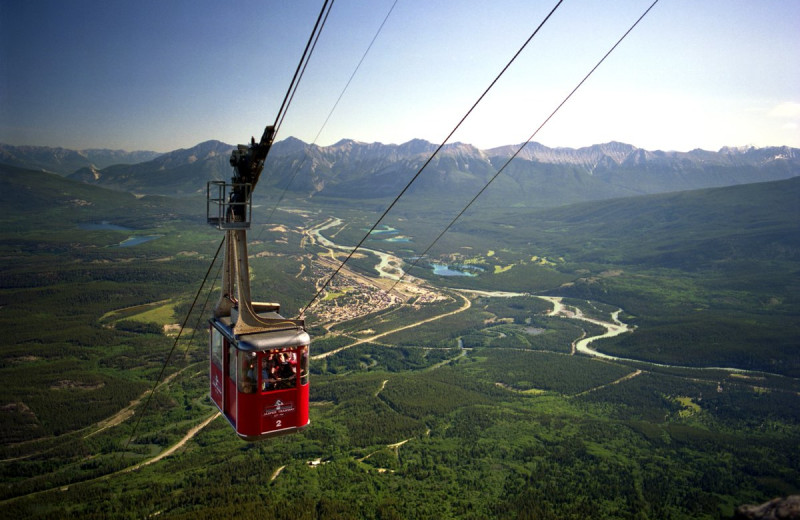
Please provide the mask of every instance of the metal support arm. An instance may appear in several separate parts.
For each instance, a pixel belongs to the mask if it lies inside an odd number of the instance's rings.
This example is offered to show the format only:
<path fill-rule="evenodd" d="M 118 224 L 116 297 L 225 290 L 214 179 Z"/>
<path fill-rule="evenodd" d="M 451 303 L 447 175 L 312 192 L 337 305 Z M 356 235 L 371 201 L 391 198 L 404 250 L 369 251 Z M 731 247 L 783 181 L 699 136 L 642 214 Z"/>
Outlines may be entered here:
<path fill-rule="evenodd" d="M 228 229 L 226 233 L 225 255 L 223 269 L 223 279 L 222 294 L 215 307 L 213 315 L 217 318 L 232 316 L 233 307 L 238 307 L 238 314 L 234 328 L 234 333 L 238 335 L 273 330 L 296 328 L 306 329 L 304 319 L 271 318 L 260 316 L 258 312 L 275 311 L 279 309 L 279 304 L 261 303 L 254 303 L 251 299 L 248 256 L 246 238 L 246 230 L 240 229 Z M 232 298 L 235 284 L 237 294 L 236 301 Z"/>

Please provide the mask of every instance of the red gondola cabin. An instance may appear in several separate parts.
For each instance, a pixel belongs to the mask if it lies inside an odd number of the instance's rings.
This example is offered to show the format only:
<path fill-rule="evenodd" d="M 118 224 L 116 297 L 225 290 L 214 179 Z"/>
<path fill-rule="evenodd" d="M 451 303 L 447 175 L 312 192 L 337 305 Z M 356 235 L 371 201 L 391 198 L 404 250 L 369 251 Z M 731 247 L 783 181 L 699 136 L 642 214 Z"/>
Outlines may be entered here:
<path fill-rule="evenodd" d="M 309 382 L 308 365 L 310 337 L 304 330 L 295 328 L 268 331 L 239 335 L 234 334 L 230 317 L 210 319 L 210 396 L 241 438 L 250 441 L 298 431 L 308 425 Z M 271 312 L 271 317 L 280 318 L 277 313 Z"/>

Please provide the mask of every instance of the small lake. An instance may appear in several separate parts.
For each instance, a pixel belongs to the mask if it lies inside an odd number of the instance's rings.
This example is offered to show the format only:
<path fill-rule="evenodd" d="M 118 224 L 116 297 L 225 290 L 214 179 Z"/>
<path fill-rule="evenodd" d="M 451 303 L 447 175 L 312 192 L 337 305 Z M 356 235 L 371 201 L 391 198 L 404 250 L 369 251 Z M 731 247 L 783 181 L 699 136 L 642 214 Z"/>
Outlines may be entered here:
<path fill-rule="evenodd" d="M 477 276 L 477 273 L 472 271 L 483 271 L 482 268 L 475 266 L 468 266 L 458 265 L 450 266 L 446 264 L 442 264 L 432 263 L 431 266 L 435 275 L 444 276 L 465 276 L 472 277 Z"/>
<path fill-rule="evenodd" d="M 397 229 L 387 225 L 380 225 L 370 232 L 370 234 L 380 235 L 381 234 L 394 234 L 399 233 Z"/>
<path fill-rule="evenodd" d="M 136 229 L 114 224 L 109 221 L 101 221 L 99 222 L 90 222 L 78 224 L 79 229 L 93 231 L 103 230 L 104 231 L 118 231 L 129 232 L 136 231 Z M 123 241 L 108 247 L 119 247 L 124 248 L 136 246 L 162 237 L 164 235 L 141 235 L 139 236 L 131 236 Z"/>
<path fill-rule="evenodd" d="M 399 235 L 399 229 L 386 225 L 381 225 L 369 233 L 375 240 L 379 240 L 390 243 L 406 243 L 411 242 L 411 238 L 403 235 Z"/>

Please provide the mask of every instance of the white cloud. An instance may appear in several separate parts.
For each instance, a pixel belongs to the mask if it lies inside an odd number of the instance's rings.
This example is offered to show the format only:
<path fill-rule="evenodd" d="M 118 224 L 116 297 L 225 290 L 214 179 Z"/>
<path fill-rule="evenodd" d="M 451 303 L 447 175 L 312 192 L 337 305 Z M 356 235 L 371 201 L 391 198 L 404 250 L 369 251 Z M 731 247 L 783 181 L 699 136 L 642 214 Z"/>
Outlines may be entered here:
<path fill-rule="evenodd" d="M 800 118 L 800 103 L 794 102 L 784 102 L 775 106 L 768 112 L 768 116 L 777 118 L 790 119 Z"/>

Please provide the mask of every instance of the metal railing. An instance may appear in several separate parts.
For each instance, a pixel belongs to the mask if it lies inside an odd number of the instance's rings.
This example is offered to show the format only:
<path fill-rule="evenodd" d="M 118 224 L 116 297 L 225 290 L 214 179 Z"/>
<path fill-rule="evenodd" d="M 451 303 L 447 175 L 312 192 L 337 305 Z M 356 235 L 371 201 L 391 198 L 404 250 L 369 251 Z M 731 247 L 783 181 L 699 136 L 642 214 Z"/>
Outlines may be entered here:
<path fill-rule="evenodd" d="M 232 229 L 249 229 L 252 217 L 252 206 L 251 199 L 252 185 L 248 183 L 227 183 L 223 181 L 208 181 L 207 186 L 207 223 L 221 230 Z"/>

